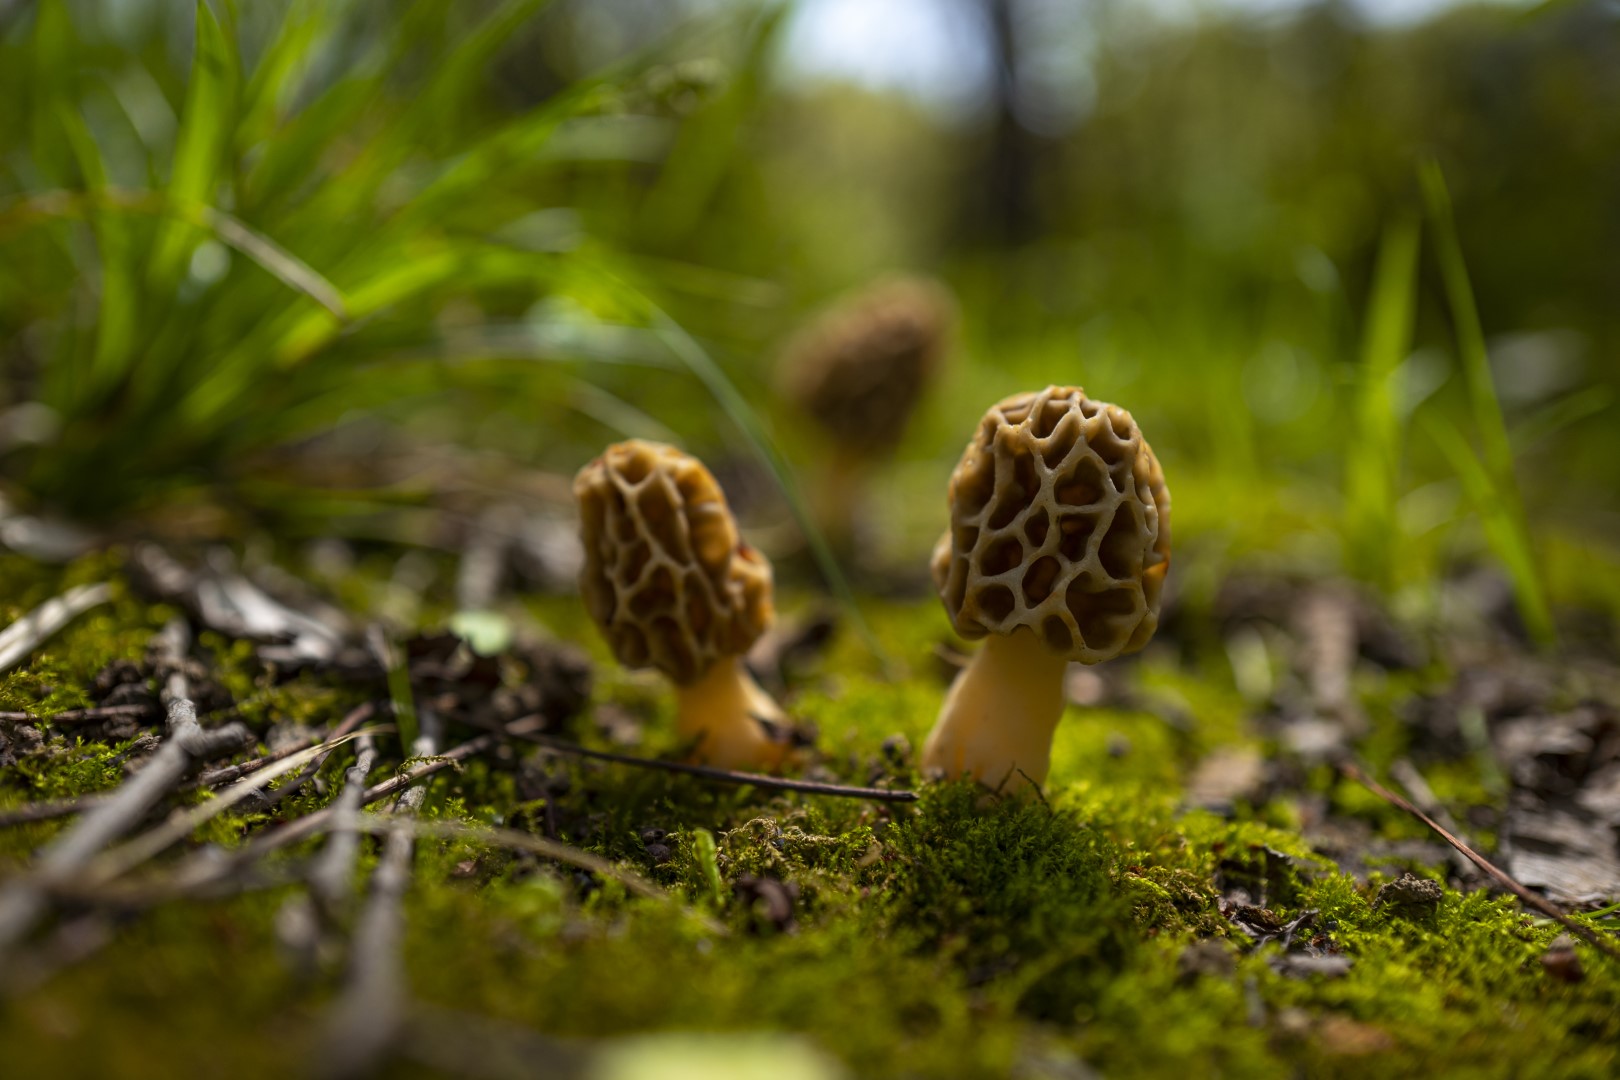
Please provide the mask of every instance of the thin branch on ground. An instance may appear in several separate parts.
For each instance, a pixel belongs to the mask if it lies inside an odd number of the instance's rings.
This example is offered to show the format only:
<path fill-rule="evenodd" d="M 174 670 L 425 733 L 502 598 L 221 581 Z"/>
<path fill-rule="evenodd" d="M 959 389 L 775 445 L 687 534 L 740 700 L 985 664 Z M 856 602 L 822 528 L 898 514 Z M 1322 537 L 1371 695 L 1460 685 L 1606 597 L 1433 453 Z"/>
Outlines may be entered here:
<path fill-rule="evenodd" d="M 142 719 L 156 715 L 158 711 L 154 706 L 145 704 L 125 704 L 123 705 L 97 706 L 67 710 L 51 715 L 41 715 L 29 712 L 11 711 L 0 712 L 0 720 L 24 723 L 47 723 L 55 725 L 84 724 L 124 719 Z"/>
<path fill-rule="evenodd" d="M 309 889 L 329 918 L 345 908 L 352 892 L 354 871 L 359 844 L 357 827 L 359 811 L 367 780 L 377 758 L 375 746 L 369 738 L 360 740 L 355 763 L 345 773 L 343 786 L 333 804 L 332 828 L 326 846 L 312 864 L 308 874 Z"/>
<path fill-rule="evenodd" d="M 375 706 L 369 702 L 351 711 L 339 724 L 327 741 L 327 749 L 308 763 L 300 774 L 273 791 L 260 789 L 254 797 L 253 811 L 266 812 L 300 790 L 319 772 L 333 748 L 345 741 L 345 737 L 355 730 L 375 712 Z"/>
<path fill-rule="evenodd" d="M 679 773 L 726 784 L 755 786 L 763 789 L 787 791 L 826 796 L 857 798 L 896 803 L 913 802 L 920 798 L 916 791 L 855 786 L 794 779 L 636 756 L 589 748 L 537 732 L 532 727 L 545 723 L 544 718 L 537 715 L 518 719 L 505 727 L 489 722 L 469 720 L 475 725 L 529 742 L 556 753 L 605 761 L 636 767 Z"/>
<path fill-rule="evenodd" d="M 345 1077 L 367 1074 L 388 1057 L 391 1047 L 398 1042 L 405 1025 L 410 994 L 403 963 L 403 898 L 409 885 L 415 848 L 413 834 L 407 828 L 388 828 L 383 851 L 373 876 L 372 889 L 356 925 L 350 956 L 349 976 L 341 996 L 331 1011 L 325 1047 L 316 1060 L 316 1072 L 322 1076 Z M 435 711 L 424 707 L 417 712 L 422 727 L 410 750 L 415 757 L 431 757 L 438 749 L 439 725 Z M 428 789 L 423 784 L 407 788 L 395 803 L 394 814 L 401 825 L 408 825 L 423 803 Z M 334 814 L 332 821 L 349 824 Z"/>
<path fill-rule="evenodd" d="M 0 893 L 0 957 L 28 932 L 48 910 L 50 884 L 78 876 L 93 856 L 132 829 L 198 764 L 239 750 L 252 741 L 252 734 L 239 723 L 204 731 L 197 722 L 195 708 L 187 697 L 176 697 L 168 706 L 167 738 L 144 766 L 103 802 L 97 804 L 74 826 L 45 847 L 32 873 L 9 883 Z"/>
<path fill-rule="evenodd" d="M 1587 942 L 1613 960 L 1620 961 L 1620 947 L 1584 924 L 1569 917 L 1548 900 L 1528 888 L 1486 859 L 1408 800 L 1390 791 L 1374 780 L 1353 763 L 1343 761 L 1337 766 L 1342 775 L 1357 782 L 1382 799 L 1417 818 L 1499 885 L 1519 898 L 1521 902 L 1552 919 Z"/>
<path fill-rule="evenodd" d="M 0 827 L 4 827 L 50 820 L 83 812 L 108 799 L 108 795 L 99 793 L 69 798 L 25 804 L 5 811 L 0 811 Z"/>
<path fill-rule="evenodd" d="M 97 856 L 85 868 L 84 876 L 92 888 L 127 873 L 192 833 L 205 822 L 257 794 L 262 788 L 281 776 L 321 758 L 343 743 L 360 736 L 349 734 L 302 751 L 235 783 L 213 798 L 175 813 L 161 825 Z"/>
<path fill-rule="evenodd" d="M 1440 802 L 1419 770 L 1407 759 L 1403 758 L 1391 763 L 1390 775 L 1403 788 L 1416 806 L 1464 843 L 1468 840 L 1448 811 Z M 1479 882 L 1479 870 L 1465 854 L 1454 846 L 1449 854 L 1461 880 L 1474 883 Z"/>
<path fill-rule="evenodd" d="M 25 659 L 43 643 L 81 614 L 111 599 L 111 586 L 105 583 L 78 586 L 46 602 L 23 616 L 0 632 L 0 673 L 4 673 Z"/>
<path fill-rule="evenodd" d="M 313 735 L 244 762 L 202 772 L 194 782 L 199 786 L 210 787 L 233 782 L 258 770 L 319 743 L 338 738 L 356 730 L 376 714 L 376 702 L 367 702 L 350 711 L 337 726 L 324 736 Z"/>

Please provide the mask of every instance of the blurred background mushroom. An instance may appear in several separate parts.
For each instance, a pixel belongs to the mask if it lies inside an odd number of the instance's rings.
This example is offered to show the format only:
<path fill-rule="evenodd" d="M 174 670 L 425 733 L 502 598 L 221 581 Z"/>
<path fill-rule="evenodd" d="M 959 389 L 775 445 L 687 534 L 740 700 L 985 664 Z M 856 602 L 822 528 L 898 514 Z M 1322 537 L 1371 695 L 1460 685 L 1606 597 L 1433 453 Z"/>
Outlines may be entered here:
<path fill-rule="evenodd" d="M 893 453 L 904 438 L 913 411 L 935 383 L 949 347 L 956 309 L 948 288 L 932 278 L 893 276 L 878 280 L 838 300 L 799 329 L 778 359 L 777 373 L 780 395 L 819 429 L 821 448 L 811 466 L 812 504 L 816 520 L 835 550 L 846 557 L 858 558 L 867 473 Z"/>

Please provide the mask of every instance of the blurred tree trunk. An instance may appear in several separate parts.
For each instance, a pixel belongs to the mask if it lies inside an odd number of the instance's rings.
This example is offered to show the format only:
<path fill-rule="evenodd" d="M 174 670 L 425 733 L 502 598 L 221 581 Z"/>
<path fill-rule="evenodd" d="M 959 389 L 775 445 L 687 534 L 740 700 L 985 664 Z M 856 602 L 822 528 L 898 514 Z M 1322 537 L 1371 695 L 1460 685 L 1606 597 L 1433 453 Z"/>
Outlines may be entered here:
<path fill-rule="evenodd" d="M 1019 121 L 1017 109 L 1020 58 L 1016 30 L 1016 0 L 979 0 L 994 72 L 991 128 L 977 172 L 980 179 L 969 189 L 967 234 L 987 247 L 1014 248 L 1030 242 L 1041 233 L 1043 222 L 1035 186 L 1042 141 Z"/>

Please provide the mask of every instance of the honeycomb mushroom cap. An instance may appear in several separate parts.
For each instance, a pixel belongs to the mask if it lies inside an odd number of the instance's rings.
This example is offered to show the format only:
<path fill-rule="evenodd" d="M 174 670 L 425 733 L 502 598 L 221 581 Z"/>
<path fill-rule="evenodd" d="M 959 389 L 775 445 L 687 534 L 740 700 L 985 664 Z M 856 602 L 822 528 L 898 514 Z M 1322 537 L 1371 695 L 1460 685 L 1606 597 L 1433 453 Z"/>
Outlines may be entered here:
<path fill-rule="evenodd" d="M 1010 397 L 989 408 L 949 481 L 950 527 L 935 547 L 931 566 L 936 587 L 958 633 L 969 639 L 1030 629 L 1054 652 L 1091 664 L 1143 648 L 1156 629 L 1161 591 L 1169 560 L 1169 496 L 1158 461 L 1128 411 L 1088 399 L 1078 387 L 1052 387 Z"/>
<path fill-rule="evenodd" d="M 881 452 L 892 448 L 902 437 L 906 419 L 939 367 L 946 350 L 956 308 L 946 288 L 930 280 L 904 277 L 884 279 L 835 304 L 801 331 L 784 351 L 779 369 L 783 394 L 842 444 L 855 449 Z"/>
<path fill-rule="evenodd" d="M 634 440 L 613 445 L 578 473 L 573 487 L 580 511 L 586 561 L 579 580 L 584 601 L 620 662 L 630 668 L 656 667 L 679 685 L 699 679 L 718 659 L 744 654 L 772 620 L 772 574 L 766 558 L 742 541 L 723 494 L 711 473 L 696 459 L 668 445 Z"/>

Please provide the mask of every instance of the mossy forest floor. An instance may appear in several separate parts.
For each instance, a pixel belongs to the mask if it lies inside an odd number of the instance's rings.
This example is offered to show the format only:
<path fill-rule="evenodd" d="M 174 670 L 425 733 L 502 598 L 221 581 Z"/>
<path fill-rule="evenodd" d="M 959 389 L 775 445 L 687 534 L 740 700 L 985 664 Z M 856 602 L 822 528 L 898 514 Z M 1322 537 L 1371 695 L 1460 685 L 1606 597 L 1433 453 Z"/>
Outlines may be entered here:
<path fill-rule="evenodd" d="M 1578 803 L 1618 749 L 1611 642 L 1599 640 L 1538 660 L 1492 617 L 1488 587 L 1468 611 L 1400 623 L 1343 588 L 1276 581 L 1235 582 L 1171 612 L 1156 644 L 1136 659 L 1076 672 L 1044 799 L 919 783 L 908 763 L 932 722 L 951 670 L 944 617 L 930 598 L 865 607 L 893 668 L 886 673 L 846 623 L 827 647 L 788 666 L 786 703 L 817 734 L 800 774 L 921 791 L 912 805 L 779 793 L 510 746 L 434 776 L 419 814 L 428 819 L 494 824 L 559 840 L 643 875 L 667 896 L 636 897 L 617 879 L 468 838 L 419 837 L 403 906 L 404 1029 L 391 1035 L 384 1059 L 401 1075 L 678 1075 L 787 1077 L 1614 1076 L 1620 1069 L 1620 966 L 1583 942 L 1554 947 L 1565 929 L 1467 874 L 1427 828 L 1341 775 L 1332 762 L 1350 754 L 1373 774 L 1417 781 L 1482 852 L 1533 870 L 1575 916 L 1604 936 L 1620 928 L 1600 895 L 1562 896 L 1559 874 L 1594 867 L 1556 830 L 1531 852 L 1528 824 Z M 6 1077 L 282 1076 L 317 1068 L 332 1044 L 334 1011 L 349 971 L 354 910 L 301 930 L 302 869 L 326 840 L 317 836 L 269 856 L 234 894 L 159 902 L 64 900 L 11 957 L 0 1026 Z M 115 788 L 162 724 L 53 724 L 52 715 L 98 703 L 110 664 L 142 664 L 152 638 L 180 609 L 139 594 L 114 554 L 54 569 L 0 556 L 0 620 L 6 623 L 77 582 L 112 581 L 115 599 L 78 619 L 0 681 L 0 709 L 40 718 L 5 726 L 0 811 Z M 202 626 L 192 650 L 211 686 L 203 726 L 240 719 L 266 746 L 299 724 L 322 732 L 379 690 L 335 671 L 278 672 L 253 645 Z M 644 756 L 674 755 L 670 700 L 657 679 L 624 673 L 607 658 L 572 598 L 529 600 L 513 621 L 520 638 L 541 628 L 592 658 L 590 700 L 555 732 L 586 745 Z M 233 808 L 125 877 L 148 887 L 211 845 L 228 849 L 332 798 L 355 754 L 347 744 L 295 795 L 268 811 Z M 363 564 L 329 591 L 362 616 L 400 602 L 390 563 Z M 73 817 L 0 828 L 4 875 L 21 873 Z M 1407 871 L 1444 885 L 1438 902 L 1404 901 L 1378 890 Z M 1575 749 L 1523 744 L 1526 718 L 1584 734 Z M 532 673 L 521 649 L 498 665 L 501 692 L 517 693 Z M 374 783 L 402 765 L 399 736 L 383 734 Z M 354 887 L 364 897 L 380 842 L 363 842 Z M 459 724 L 451 687 L 446 746 L 478 734 Z M 431 629 L 451 614 L 430 604 L 408 617 Z M 789 625 L 809 607 L 788 594 L 780 603 Z M 168 807 L 205 801 L 195 789 L 169 798 Z"/>

